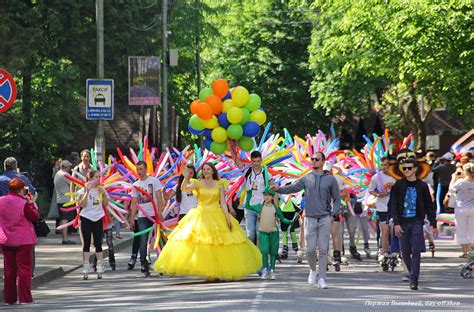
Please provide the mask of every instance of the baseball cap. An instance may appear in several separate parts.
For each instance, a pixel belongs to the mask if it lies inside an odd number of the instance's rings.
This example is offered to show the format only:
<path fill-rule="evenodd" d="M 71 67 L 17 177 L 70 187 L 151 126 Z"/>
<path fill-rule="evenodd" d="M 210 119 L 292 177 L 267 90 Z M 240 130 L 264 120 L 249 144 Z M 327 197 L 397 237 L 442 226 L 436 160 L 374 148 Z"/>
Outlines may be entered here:
<path fill-rule="evenodd" d="M 65 167 L 72 166 L 71 162 L 70 162 L 67 160 L 63 160 L 61 163 L 61 167 Z"/>

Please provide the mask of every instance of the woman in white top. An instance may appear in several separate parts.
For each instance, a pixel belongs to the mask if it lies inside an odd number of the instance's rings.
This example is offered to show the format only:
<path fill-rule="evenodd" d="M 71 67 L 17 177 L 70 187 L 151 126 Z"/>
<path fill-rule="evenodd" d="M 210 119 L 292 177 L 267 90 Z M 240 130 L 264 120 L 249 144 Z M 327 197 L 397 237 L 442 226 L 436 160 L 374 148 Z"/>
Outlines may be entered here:
<path fill-rule="evenodd" d="M 174 196 L 176 200 L 177 204 L 174 209 L 174 213 L 179 213 L 179 221 L 189 212 L 191 208 L 195 208 L 197 206 L 198 202 L 197 198 L 194 191 L 184 192 L 181 189 L 182 182 L 184 181 L 184 177 L 182 174 L 179 178 L 176 188 L 176 190 L 172 190 L 169 194 L 164 194 L 165 199 L 168 200 Z M 196 170 L 192 164 L 187 164 L 186 167 L 193 172 L 191 178 L 196 179 Z"/>
<path fill-rule="evenodd" d="M 474 247 L 474 163 L 466 163 L 463 167 L 464 171 L 464 178 L 457 181 L 453 186 L 453 190 L 456 199 L 455 206 L 456 232 L 457 241 L 462 247 L 463 254 L 459 257 L 467 259 L 470 249 Z"/>
<path fill-rule="evenodd" d="M 80 214 L 81 226 L 81 230 L 83 237 L 83 269 L 84 279 L 87 279 L 87 275 L 90 270 L 89 260 L 90 254 L 91 236 L 93 236 L 96 251 L 97 263 L 97 268 L 98 278 L 101 278 L 102 273 L 104 272 L 102 246 L 103 227 L 102 223 L 102 219 L 105 215 L 103 207 L 108 205 L 109 199 L 105 189 L 99 184 L 100 178 L 99 171 L 91 170 L 87 177 L 88 182 L 85 184 L 83 189 L 78 192 L 78 204 L 81 208 Z"/>

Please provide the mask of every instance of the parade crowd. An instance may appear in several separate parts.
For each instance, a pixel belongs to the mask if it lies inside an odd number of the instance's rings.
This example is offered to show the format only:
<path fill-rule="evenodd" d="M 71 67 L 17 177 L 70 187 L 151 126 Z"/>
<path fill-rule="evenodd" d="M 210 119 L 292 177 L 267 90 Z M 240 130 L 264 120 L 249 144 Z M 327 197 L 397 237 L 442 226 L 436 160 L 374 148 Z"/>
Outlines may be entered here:
<path fill-rule="evenodd" d="M 456 238 L 461 247 L 461 258 L 472 257 L 474 245 L 474 160 L 472 152 L 466 151 L 458 155 L 447 153 L 438 158 L 433 152 L 425 153 L 402 149 L 396 153 L 381 155 L 371 175 L 359 174 L 370 170 L 348 171 L 348 164 L 326 151 L 312 150 L 299 161 L 299 175 L 276 171 L 278 163 L 265 162 L 261 149 L 246 154 L 232 149 L 230 154 L 195 161 L 197 155 L 175 159 L 174 171 L 160 177 L 158 168 L 149 157 L 123 166 L 119 165 L 98 168 L 91 161 L 93 156 L 88 149 L 80 152 L 80 162 L 73 164 L 73 159 L 58 161 L 53 172 L 54 194 L 48 217 L 56 220 L 56 233 L 61 235 L 61 244 L 81 246 L 83 257 L 82 275 L 85 280 L 94 271 L 100 279 L 105 272 L 102 244 L 105 237 L 108 248 L 108 259 L 111 270 L 116 270 L 113 243 L 115 238 L 121 239 L 120 228 L 126 226 L 135 233 L 127 269 L 133 270 L 138 260 L 141 272 L 147 277 L 152 269 L 161 274 L 171 276 L 199 276 L 209 280 L 237 280 L 257 273 L 260 279 L 277 279 L 277 261 L 287 261 L 291 246 L 299 263 L 306 260 L 309 266 L 308 283 L 322 289 L 328 289 L 327 272 L 330 265 L 338 272 L 348 257 L 356 261 L 363 261 L 356 242 L 359 229 L 362 236 L 365 256 L 377 260 L 384 272 L 399 265 L 404 269 L 402 277 L 413 291 L 418 289 L 421 255 L 428 248 L 434 253 L 437 234 L 437 216 L 454 212 L 456 227 Z M 35 229 L 40 216 L 35 201 L 38 193 L 27 176 L 21 173 L 14 157 L 4 159 L 4 171 L 0 178 L 0 243 L 4 257 L 4 303 L 32 303 L 31 280 L 34 273 L 34 246 L 37 242 Z M 80 233 L 80 242 L 71 240 L 69 236 L 76 231 Z M 371 232 L 376 237 L 376 246 L 369 246 Z"/>

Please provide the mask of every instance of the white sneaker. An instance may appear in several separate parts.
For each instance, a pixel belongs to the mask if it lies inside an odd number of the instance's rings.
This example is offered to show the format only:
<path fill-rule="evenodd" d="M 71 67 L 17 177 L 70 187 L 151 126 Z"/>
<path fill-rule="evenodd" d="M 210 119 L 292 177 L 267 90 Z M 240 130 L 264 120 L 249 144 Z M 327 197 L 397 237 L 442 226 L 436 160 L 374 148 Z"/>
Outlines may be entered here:
<path fill-rule="evenodd" d="M 90 271 L 90 263 L 88 262 L 84 262 L 83 265 L 82 270 L 82 274 L 88 274 Z"/>
<path fill-rule="evenodd" d="M 270 270 L 268 274 L 269 279 L 274 280 L 276 279 L 276 275 L 274 271 L 275 270 Z"/>
<path fill-rule="evenodd" d="M 317 281 L 317 272 L 312 270 L 310 270 L 310 273 L 308 277 L 308 283 L 311 285 L 315 285 Z"/>
<path fill-rule="evenodd" d="M 97 273 L 100 274 L 104 273 L 105 270 L 104 267 L 103 261 L 98 261 L 97 264 Z"/>
<path fill-rule="evenodd" d="M 324 279 L 322 278 L 320 278 L 318 282 L 318 288 L 323 289 L 327 289 L 328 287 L 328 286 Z"/>
<path fill-rule="evenodd" d="M 261 279 L 264 280 L 268 279 L 269 275 L 268 271 L 265 267 L 263 270 L 262 268 L 262 272 Z"/>

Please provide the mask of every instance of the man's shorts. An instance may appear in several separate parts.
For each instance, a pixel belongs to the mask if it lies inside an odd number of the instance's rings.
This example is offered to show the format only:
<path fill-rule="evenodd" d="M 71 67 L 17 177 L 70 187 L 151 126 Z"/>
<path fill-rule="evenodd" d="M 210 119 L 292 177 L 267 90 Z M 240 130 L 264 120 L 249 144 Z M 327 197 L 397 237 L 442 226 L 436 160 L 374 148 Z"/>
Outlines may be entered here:
<path fill-rule="evenodd" d="M 66 212 L 61 210 L 62 209 L 64 204 L 58 204 L 59 218 L 61 220 L 71 221 L 75 218 L 76 214 L 76 210 L 74 210 Z M 70 207 L 65 207 L 68 208 L 72 208 Z"/>

